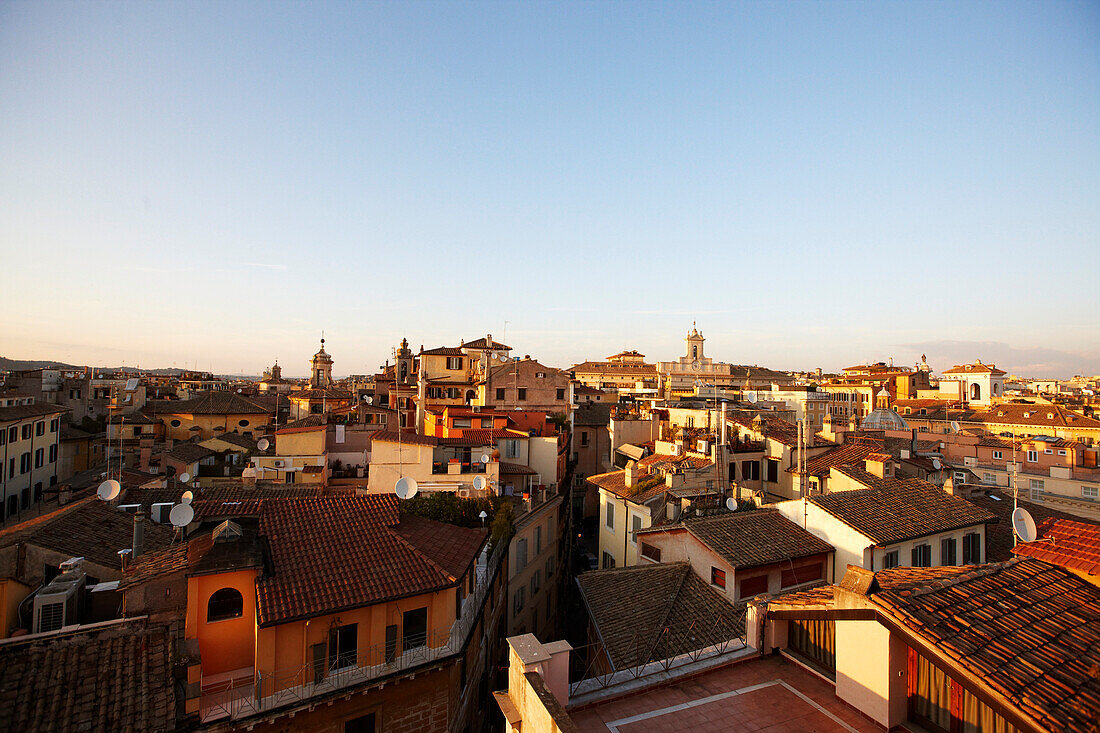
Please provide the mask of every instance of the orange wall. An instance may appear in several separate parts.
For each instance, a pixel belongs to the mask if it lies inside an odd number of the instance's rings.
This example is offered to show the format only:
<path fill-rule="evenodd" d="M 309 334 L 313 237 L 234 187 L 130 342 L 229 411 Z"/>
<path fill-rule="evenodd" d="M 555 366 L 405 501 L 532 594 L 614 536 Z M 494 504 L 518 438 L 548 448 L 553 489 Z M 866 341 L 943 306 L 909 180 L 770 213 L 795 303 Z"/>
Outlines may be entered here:
<path fill-rule="evenodd" d="M 255 583 L 258 571 L 253 568 L 233 572 L 194 576 L 188 579 L 188 610 L 186 622 L 186 638 L 198 638 L 204 676 L 216 674 L 254 665 L 256 645 L 256 606 Z M 240 617 L 207 623 L 206 617 L 209 598 L 215 591 L 231 586 L 241 592 L 243 599 L 243 613 Z"/>

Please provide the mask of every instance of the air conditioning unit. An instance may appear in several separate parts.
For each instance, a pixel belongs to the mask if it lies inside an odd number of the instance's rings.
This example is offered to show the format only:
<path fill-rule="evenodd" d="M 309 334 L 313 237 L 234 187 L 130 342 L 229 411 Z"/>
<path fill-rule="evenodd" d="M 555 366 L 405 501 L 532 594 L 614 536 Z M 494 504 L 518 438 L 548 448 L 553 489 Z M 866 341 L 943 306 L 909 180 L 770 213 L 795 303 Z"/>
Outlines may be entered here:
<path fill-rule="evenodd" d="M 969 467 L 977 465 L 977 461 L 976 457 L 968 456 L 964 458 L 964 465 Z"/>
<path fill-rule="evenodd" d="M 677 443 L 672 445 L 672 449 L 671 453 L 673 456 L 677 456 L 681 455 L 682 448 L 680 444 Z"/>
<path fill-rule="evenodd" d="M 708 453 L 709 447 L 708 441 L 704 440 L 698 440 L 696 448 L 697 452 L 705 454 Z"/>
<path fill-rule="evenodd" d="M 173 506 L 172 502 L 153 503 L 150 512 L 150 518 L 155 522 L 159 524 L 169 523 L 169 515 Z"/>
<path fill-rule="evenodd" d="M 286 463 L 282 460 L 276 459 L 273 464 L 275 468 L 284 468 Z"/>
<path fill-rule="evenodd" d="M 119 510 L 127 513 L 134 514 L 138 513 L 141 509 L 142 504 L 121 504 L 116 508 Z"/>
<path fill-rule="evenodd" d="M 39 633 L 55 631 L 78 622 L 77 615 L 81 592 L 85 583 L 85 575 L 80 569 L 70 569 L 58 575 L 35 595 L 33 607 L 33 633 Z"/>
<path fill-rule="evenodd" d="M 472 411 L 475 413 L 480 413 L 481 409 L 481 406 L 475 405 L 473 406 L 472 407 Z"/>

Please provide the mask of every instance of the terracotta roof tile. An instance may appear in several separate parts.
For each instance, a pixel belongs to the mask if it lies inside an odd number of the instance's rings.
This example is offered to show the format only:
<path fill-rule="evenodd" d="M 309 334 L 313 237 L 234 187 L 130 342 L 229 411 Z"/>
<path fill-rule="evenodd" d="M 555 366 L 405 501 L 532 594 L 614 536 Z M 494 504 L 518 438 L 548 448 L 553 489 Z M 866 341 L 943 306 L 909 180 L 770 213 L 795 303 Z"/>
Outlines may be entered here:
<path fill-rule="evenodd" d="M 865 471 L 849 468 L 839 469 L 874 488 L 840 491 L 811 497 L 810 501 L 880 545 L 889 544 L 994 521 L 996 517 L 990 512 L 918 479 L 881 479 Z"/>
<path fill-rule="evenodd" d="M 37 731 L 145 731 L 159 733 L 176 730 L 175 682 L 172 676 L 170 635 L 166 627 L 133 620 L 73 634 L 52 635 L 0 646 L 0 660 L 4 673 L 0 686 L 0 706 L 3 710 L 1 727 L 6 730 Z"/>
<path fill-rule="evenodd" d="M 999 519 L 996 523 L 988 525 L 986 529 L 987 549 L 987 559 L 991 562 L 998 562 L 1010 559 L 1013 555 L 1014 536 L 1011 524 L 1011 516 L 1013 509 L 1013 498 L 1011 493 L 993 490 L 989 490 L 988 495 L 976 495 L 971 497 L 970 502 L 991 512 Z M 1049 518 L 1058 518 L 1082 522 L 1086 521 L 1072 514 L 1052 509 L 1044 505 L 1021 500 L 1017 504 L 1029 512 L 1038 524 Z M 995 500 L 992 496 L 997 496 L 1001 501 Z"/>
<path fill-rule="evenodd" d="M 470 565 L 485 541 L 486 531 L 398 516 L 398 499 L 391 495 L 364 495 L 263 502 L 260 512 L 260 533 L 268 539 L 275 574 L 257 580 L 258 624 L 265 626 L 441 589 L 455 584 L 458 564 Z"/>
<path fill-rule="evenodd" d="M 1044 729 L 1057 732 L 1095 730 L 1100 708 L 1100 589 L 1059 567 L 1030 558 L 1019 558 L 1002 563 L 965 568 L 953 577 L 874 593 L 871 599 L 1013 703 L 1019 709 L 1034 718 Z M 878 583 L 888 572 L 876 573 Z"/>
<path fill-rule="evenodd" d="M 615 669 L 626 669 L 732 640 L 744 636 L 744 606 L 735 607 L 696 575 L 687 562 L 638 566 L 582 573 L 577 580 L 592 622 Z"/>
<path fill-rule="evenodd" d="M 782 516 L 777 509 L 761 509 L 752 511 L 735 512 L 707 517 L 688 518 L 682 524 L 639 533 L 665 532 L 680 526 L 736 568 L 755 567 L 835 551 L 831 545 Z"/>
<path fill-rule="evenodd" d="M 1013 550 L 1013 554 L 1030 556 L 1067 569 L 1081 572 L 1090 575 L 1100 575 L 1100 525 L 1067 519 L 1047 518 L 1038 525 L 1038 541 L 1018 544 Z"/>
<path fill-rule="evenodd" d="M 159 415 L 184 414 L 213 414 L 224 415 L 247 414 L 272 414 L 273 410 L 253 400 L 229 391 L 212 391 L 194 399 L 177 401 L 166 401 L 150 403 L 146 409 Z"/>

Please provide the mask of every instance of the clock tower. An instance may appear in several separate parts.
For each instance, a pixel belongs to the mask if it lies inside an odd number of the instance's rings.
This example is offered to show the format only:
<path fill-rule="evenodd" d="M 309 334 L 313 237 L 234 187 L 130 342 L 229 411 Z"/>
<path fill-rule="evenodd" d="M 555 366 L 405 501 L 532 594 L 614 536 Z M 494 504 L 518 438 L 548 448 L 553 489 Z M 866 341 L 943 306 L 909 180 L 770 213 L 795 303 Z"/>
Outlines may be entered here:
<path fill-rule="evenodd" d="M 685 339 L 686 349 L 686 359 L 689 364 L 696 366 L 704 361 L 703 343 L 705 339 L 701 333 L 697 331 L 696 325 L 693 321 L 693 328 L 688 334 Z"/>

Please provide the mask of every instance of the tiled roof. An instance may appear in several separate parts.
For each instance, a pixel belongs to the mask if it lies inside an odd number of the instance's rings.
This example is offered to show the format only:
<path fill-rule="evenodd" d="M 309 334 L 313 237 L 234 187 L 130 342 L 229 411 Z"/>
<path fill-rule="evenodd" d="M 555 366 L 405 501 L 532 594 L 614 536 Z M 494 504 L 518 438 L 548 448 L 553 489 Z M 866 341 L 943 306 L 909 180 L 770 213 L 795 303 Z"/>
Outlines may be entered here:
<path fill-rule="evenodd" d="M 277 433 L 286 430 L 290 430 L 302 428 L 315 428 L 327 426 L 328 421 L 328 415 L 322 414 L 312 414 L 303 418 L 288 422 L 277 431 Z"/>
<path fill-rule="evenodd" d="M 260 512 L 260 533 L 268 539 L 275 573 L 257 580 L 258 619 L 261 627 L 442 589 L 458 582 L 454 571 L 461 560 L 465 568 L 472 562 L 487 536 L 483 530 L 468 529 L 421 519 L 398 518 L 398 500 L 392 495 L 362 495 L 264 502 Z"/>
<path fill-rule="evenodd" d="M 832 467 L 856 464 L 862 465 L 864 460 L 870 455 L 882 449 L 882 441 L 865 438 L 858 438 L 844 443 L 836 447 L 808 458 L 806 462 L 807 468 L 807 475 L 814 476 L 827 475 Z M 788 472 L 797 472 L 797 467 L 791 467 Z"/>
<path fill-rule="evenodd" d="M 219 434 L 210 440 L 215 440 L 225 442 L 247 450 L 255 450 L 257 446 L 257 441 L 235 432 L 224 432 Z"/>
<path fill-rule="evenodd" d="M 289 393 L 287 397 L 292 400 L 324 400 L 345 401 L 355 399 L 349 390 L 329 387 L 331 388 L 309 388 Z"/>
<path fill-rule="evenodd" d="M 1014 554 L 1033 557 L 1061 567 L 1095 576 L 1100 574 L 1100 525 L 1065 519 L 1049 518 L 1042 521 L 1038 527 L 1038 541 L 1019 543 L 1013 550 Z"/>
<path fill-rule="evenodd" d="M 0 707 L 3 711 L 0 726 L 5 730 L 32 731 L 143 731 L 158 733 L 176 730 L 175 682 L 172 676 L 170 634 L 166 626 L 148 624 L 142 620 L 131 620 L 74 634 L 52 635 L 22 642 L 0 645 L 0 665 L 5 670 L 0 682 Z"/>
<path fill-rule="evenodd" d="M 700 469 L 714 464 L 709 458 L 684 454 L 678 456 L 667 454 L 655 454 L 635 461 L 638 466 L 666 471 L 685 468 L 692 469 Z"/>
<path fill-rule="evenodd" d="M 765 437 L 775 440 L 787 446 L 798 446 L 798 427 L 776 416 L 764 416 L 757 413 L 735 411 L 727 414 L 727 421 L 748 429 L 755 430 L 754 419 L 759 416 L 762 422 L 762 431 Z"/>
<path fill-rule="evenodd" d="M 206 457 L 215 455 L 215 451 L 205 447 L 196 443 L 179 443 L 166 454 L 169 458 L 187 464 L 194 463 Z"/>
<path fill-rule="evenodd" d="M 0 547 L 27 544 L 86 559 L 103 567 L 120 568 L 119 550 L 132 548 L 134 517 L 102 502 L 95 495 L 71 503 L 59 509 L 0 531 Z M 155 551 L 170 544 L 174 531 L 172 527 L 145 520 L 143 547 L 145 551 Z"/>
<path fill-rule="evenodd" d="M 1086 429 L 1100 429 L 1100 421 L 1072 411 L 1058 405 L 1044 404 L 1020 404 L 1004 403 L 983 411 L 977 411 L 964 419 L 971 421 L 996 424 L 1005 424 L 1024 425 L 1034 427 L 1052 427 Z"/>
<path fill-rule="evenodd" d="M 488 343 L 485 337 L 484 337 L 471 341 L 462 343 L 461 348 L 483 349 L 487 348 Z M 494 350 L 511 350 L 511 347 L 492 340 L 490 348 Z"/>
<path fill-rule="evenodd" d="M 460 356 L 465 356 L 465 353 L 459 347 L 440 347 L 426 350 L 422 349 L 418 355 Z"/>
<path fill-rule="evenodd" d="M 970 502 L 991 512 L 998 517 L 997 523 L 986 526 L 987 558 L 990 562 L 1000 562 L 1011 558 L 1014 538 L 1011 522 L 1011 515 L 1013 511 L 1013 499 L 1011 493 L 991 490 L 989 496 L 976 495 L 971 498 Z M 1033 503 L 1020 499 L 1018 505 L 1028 511 L 1036 522 L 1040 523 L 1049 518 L 1057 518 L 1083 522 L 1081 518 L 1071 514 L 1052 509 L 1045 505 Z M 994 500 L 992 496 L 1000 497 L 1000 501 Z"/>
<path fill-rule="evenodd" d="M 1061 568 L 1028 557 L 997 564 L 965 568 L 970 572 L 912 587 L 883 590 L 871 596 L 873 601 L 993 689 L 1008 698 L 1014 706 L 1038 721 L 1042 728 L 1053 732 L 1095 730 L 1100 714 L 1100 593 L 1100 589 Z M 876 573 L 876 582 L 888 579 L 892 571 Z"/>
<path fill-rule="evenodd" d="M 500 464 L 500 474 L 519 475 L 536 475 L 537 472 L 525 465 L 510 463 L 501 461 Z"/>
<path fill-rule="evenodd" d="M 380 442 L 410 444 L 414 444 L 430 446 L 435 446 L 439 444 L 437 438 L 431 436 L 427 436 L 408 430 L 402 430 L 400 433 L 396 430 L 387 430 L 374 431 L 368 436 L 369 442 Z"/>
<path fill-rule="evenodd" d="M 637 476 L 633 486 L 628 488 L 625 484 L 625 471 L 619 470 L 587 477 L 587 480 L 600 488 L 636 503 L 644 503 L 659 496 L 663 496 L 667 489 L 666 483 L 662 480 L 647 488 L 639 489 L 639 484 L 652 478 L 651 476 Z"/>
<path fill-rule="evenodd" d="M 0 407 L 0 422 L 17 421 L 19 420 L 30 419 L 69 412 L 70 408 L 57 405 L 40 403 L 36 403 L 28 405 L 16 405 L 4 407 Z"/>
<path fill-rule="evenodd" d="M 881 479 L 859 469 L 843 468 L 844 473 L 871 484 L 874 488 L 840 491 L 811 497 L 810 501 L 878 544 L 885 545 L 994 521 L 993 514 L 958 497 L 950 495 L 930 483 L 917 479 Z"/>
<path fill-rule="evenodd" d="M 944 375 L 968 374 L 980 374 L 1003 375 L 1007 373 L 1003 370 L 997 369 L 995 365 L 989 364 L 973 363 L 975 364 L 958 365 L 943 372 Z"/>
<path fill-rule="evenodd" d="M 273 410 L 260 404 L 253 400 L 229 391 L 210 391 L 199 397 L 188 400 L 155 403 L 155 411 L 153 405 L 147 408 L 159 415 L 186 414 L 209 414 L 226 415 L 249 414 L 271 414 Z"/>
<path fill-rule="evenodd" d="M 583 573 L 577 579 L 592 622 L 615 670 L 627 669 L 739 638 L 744 634 L 744 609 L 733 605 L 694 573 L 688 563 L 674 563 L 637 566 Z"/>
<path fill-rule="evenodd" d="M 612 363 L 587 361 L 573 366 L 568 370 L 574 373 L 609 375 L 619 377 L 637 377 L 641 379 L 654 379 L 657 375 L 656 364 L 644 363 L 640 364 L 634 363 Z"/>
<path fill-rule="evenodd" d="M 831 545 L 782 516 L 776 509 L 762 509 L 753 511 L 735 512 L 707 517 L 690 518 L 681 523 L 685 529 L 735 568 L 755 567 L 835 551 Z M 668 531 L 676 526 L 656 531 Z"/>

